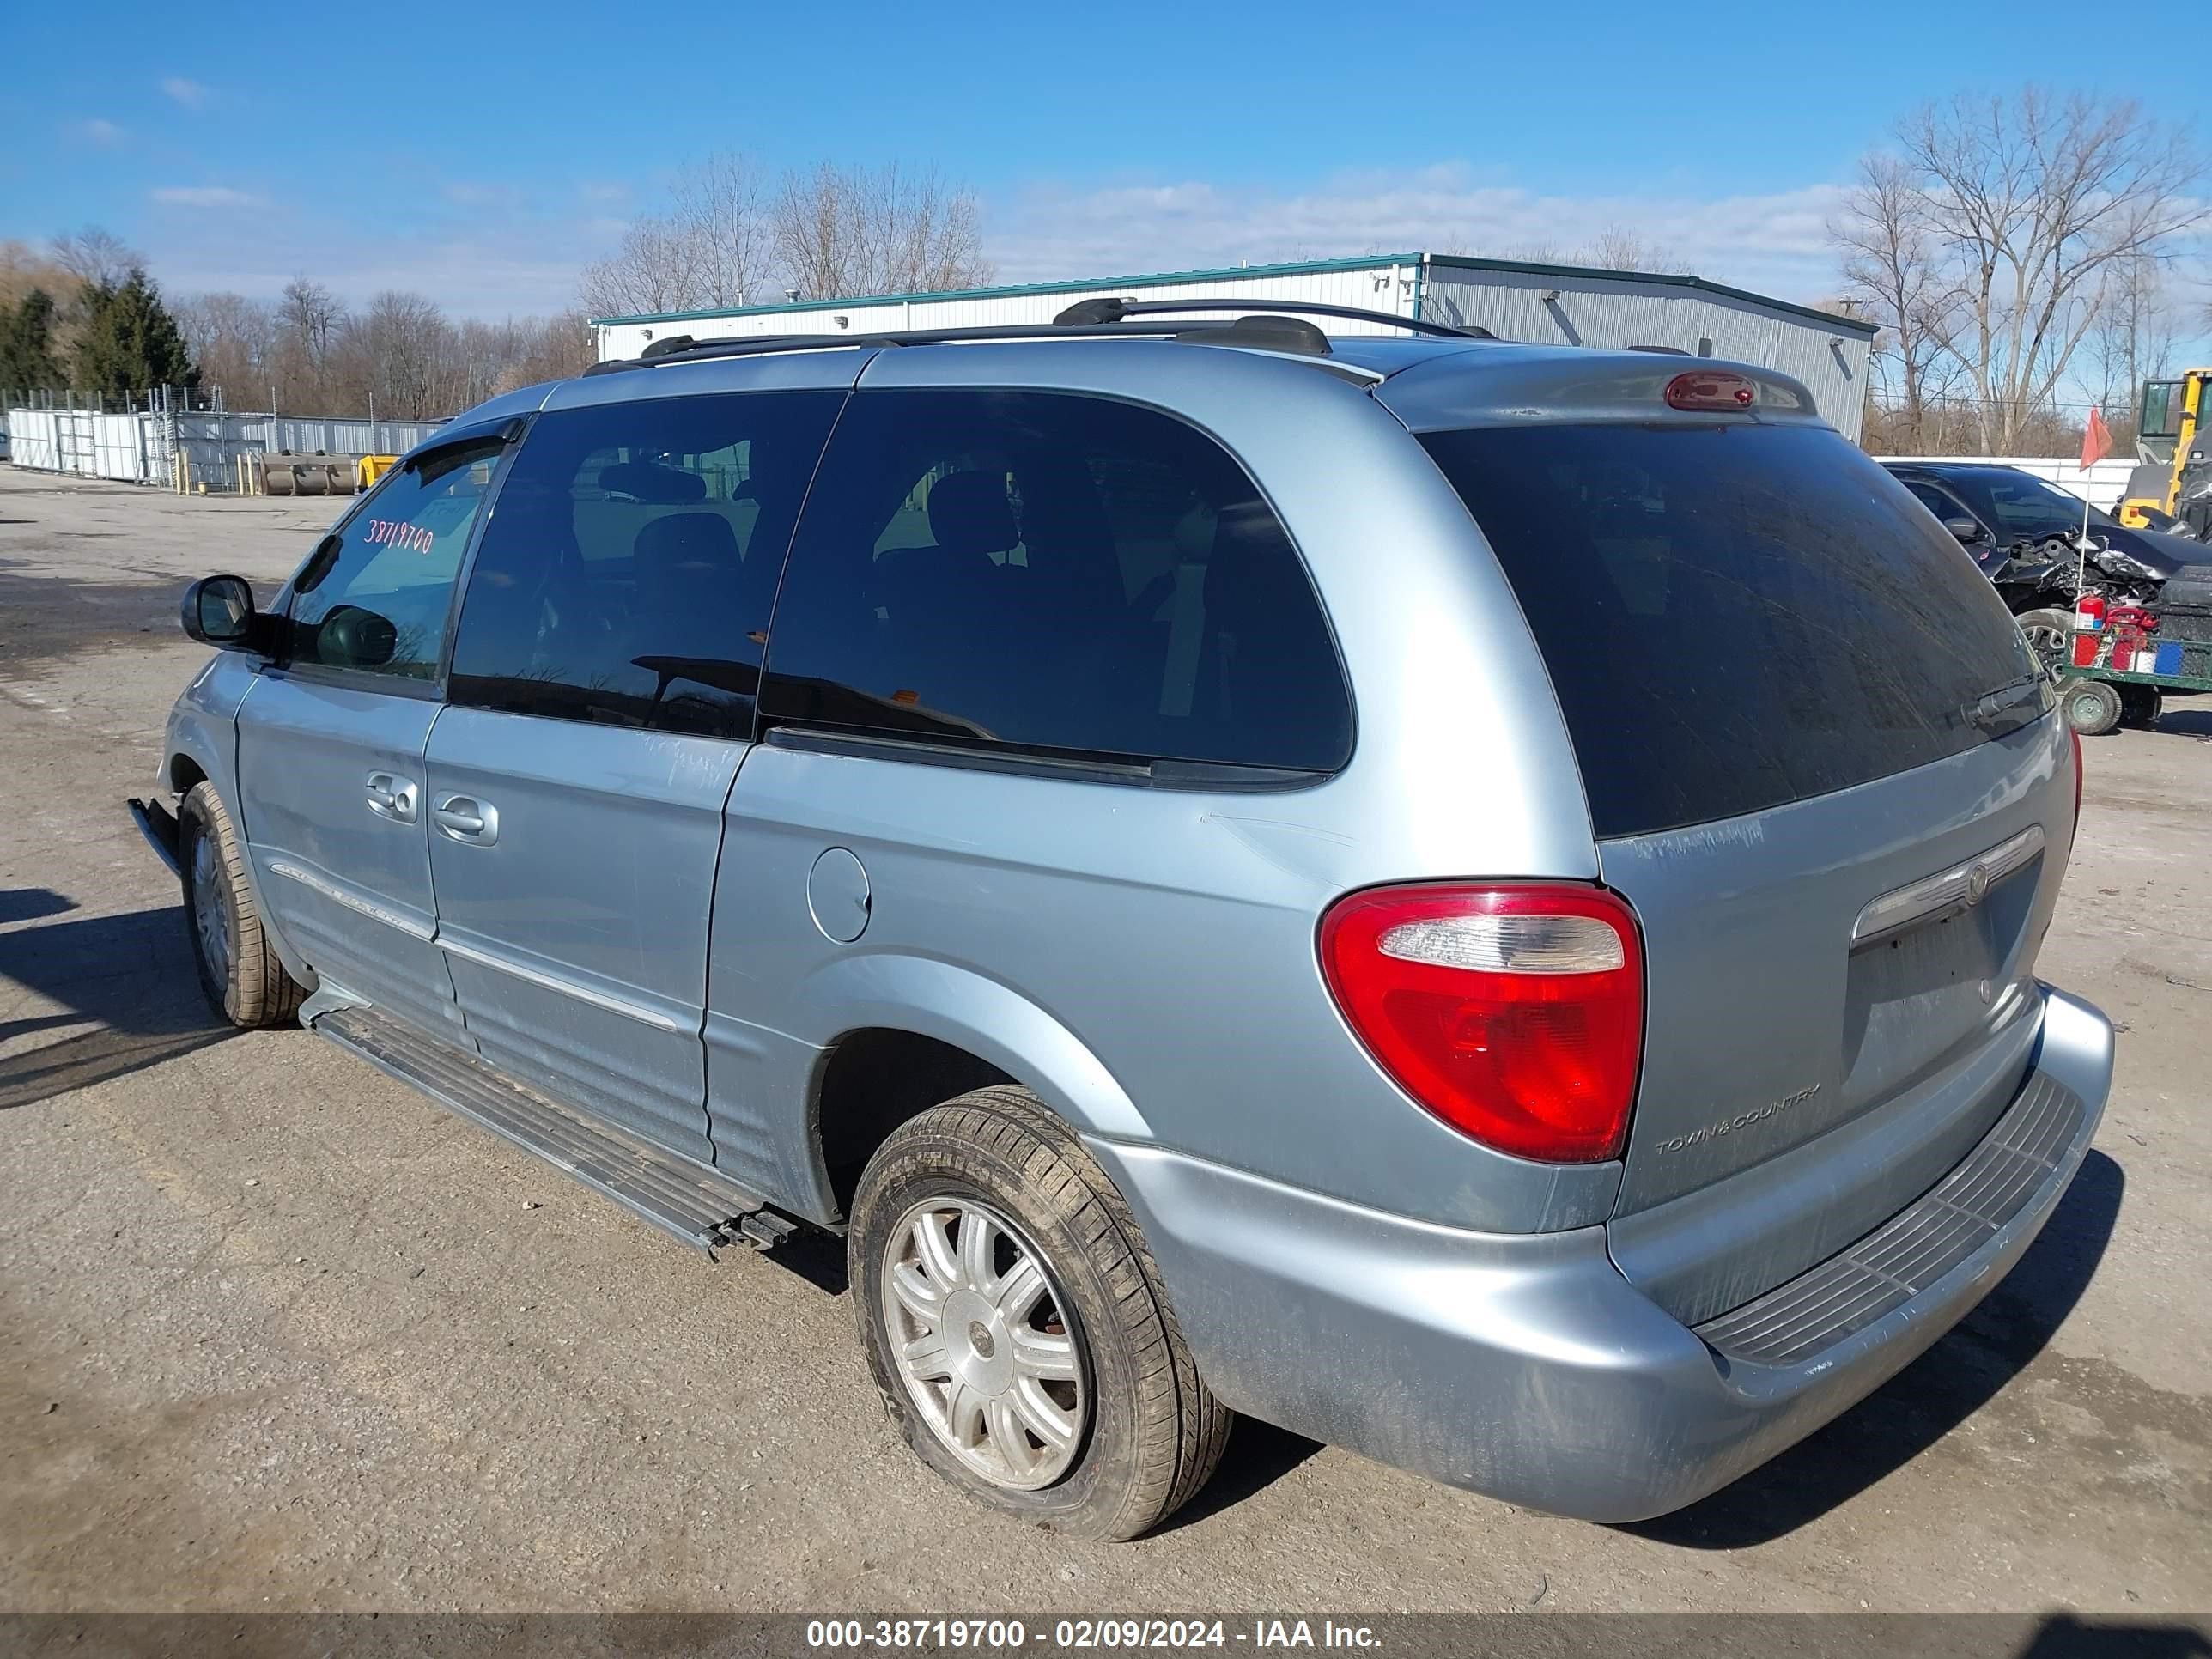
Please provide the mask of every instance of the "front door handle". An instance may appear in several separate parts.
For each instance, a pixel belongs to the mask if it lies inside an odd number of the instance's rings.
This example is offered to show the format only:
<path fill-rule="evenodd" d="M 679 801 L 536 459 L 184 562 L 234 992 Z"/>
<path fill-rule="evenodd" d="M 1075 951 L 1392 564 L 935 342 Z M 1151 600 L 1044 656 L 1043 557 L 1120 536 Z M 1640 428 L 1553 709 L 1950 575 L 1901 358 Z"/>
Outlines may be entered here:
<path fill-rule="evenodd" d="M 482 847 L 495 843 L 499 829 L 498 811 L 492 805 L 465 795 L 453 794 L 439 799 L 434 808 L 433 819 L 440 833 L 451 839 Z"/>
<path fill-rule="evenodd" d="M 389 772 L 374 772 L 366 778 L 366 790 L 369 809 L 373 813 L 399 823 L 409 824 L 417 822 L 420 800 L 416 784 Z"/>

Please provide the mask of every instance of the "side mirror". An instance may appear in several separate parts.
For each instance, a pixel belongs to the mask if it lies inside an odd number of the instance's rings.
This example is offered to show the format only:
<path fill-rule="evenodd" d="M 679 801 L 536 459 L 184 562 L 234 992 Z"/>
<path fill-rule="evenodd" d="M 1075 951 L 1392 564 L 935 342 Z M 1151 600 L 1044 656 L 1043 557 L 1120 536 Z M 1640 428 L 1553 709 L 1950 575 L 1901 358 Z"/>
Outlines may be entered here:
<path fill-rule="evenodd" d="M 197 641 L 223 649 L 248 649 L 256 615 L 252 590 L 246 579 L 233 574 L 218 574 L 196 580 L 186 588 L 181 605 L 181 624 L 187 635 Z"/>
<path fill-rule="evenodd" d="M 1962 544 L 1971 544 L 1982 539 L 1983 534 L 1982 527 L 1978 521 L 1970 517 L 1960 516 L 1943 520 L 1944 527 Z"/>

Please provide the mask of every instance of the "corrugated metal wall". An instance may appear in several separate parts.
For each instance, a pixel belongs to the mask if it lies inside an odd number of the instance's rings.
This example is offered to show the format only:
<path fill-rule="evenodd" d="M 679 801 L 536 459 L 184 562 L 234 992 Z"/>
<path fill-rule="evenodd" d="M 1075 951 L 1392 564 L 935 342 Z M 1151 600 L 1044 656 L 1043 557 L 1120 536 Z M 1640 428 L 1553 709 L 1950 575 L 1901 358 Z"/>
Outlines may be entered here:
<path fill-rule="evenodd" d="M 441 422 L 348 420 L 231 413 L 100 415 L 83 410 L 12 409 L 5 412 L 11 459 L 20 467 L 119 481 L 168 486 L 173 480 L 174 457 L 181 451 L 191 461 L 192 478 L 214 489 L 228 489 L 234 478 L 238 454 L 287 452 L 297 454 L 402 453 L 435 433 Z"/>
<path fill-rule="evenodd" d="M 1557 272 L 1540 276 L 1460 266 L 1439 260 L 1429 268 L 1422 315 L 1456 325 L 1477 325 L 1514 341 L 1607 349 L 1657 345 L 1778 370 L 1805 383 L 1822 417 L 1854 441 L 1862 429 L 1869 337 L 1839 320 L 1832 325 L 1785 309 L 1702 289 Z"/>
<path fill-rule="evenodd" d="M 1419 264 L 1410 260 L 1322 270 L 1227 271 L 1174 276 L 1110 280 L 1092 285 L 1063 284 L 945 296 L 779 306 L 708 316 L 603 322 L 596 325 L 600 359 L 634 357 L 654 339 L 685 333 L 700 339 L 741 336 L 818 333 L 828 335 L 963 326 L 1043 323 L 1080 299 L 1130 295 L 1148 301 L 1224 296 L 1303 301 L 1412 314 Z M 1338 333 L 1389 333 L 1386 325 L 1332 320 L 1329 330 Z"/>
<path fill-rule="evenodd" d="M 1479 261 L 1412 254 L 1298 265 L 1194 272 L 926 296 L 770 306 L 722 313 L 608 319 L 594 324 L 600 359 L 635 356 L 656 339 L 817 333 L 830 336 L 942 327 L 1042 323 L 1081 298 L 1128 295 L 1147 300 L 1230 296 L 1352 306 L 1424 318 L 1486 328 L 1504 339 L 1610 349 L 1654 344 L 1778 369 L 1806 383 L 1824 417 L 1856 440 L 1862 427 L 1869 336 L 1843 319 L 1826 319 L 1787 305 L 1667 276 L 1640 276 L 1541 266 L 1492 268 Z M 1325 319 L 1332 333 L 1388 333 L 1383 325 Z"/>

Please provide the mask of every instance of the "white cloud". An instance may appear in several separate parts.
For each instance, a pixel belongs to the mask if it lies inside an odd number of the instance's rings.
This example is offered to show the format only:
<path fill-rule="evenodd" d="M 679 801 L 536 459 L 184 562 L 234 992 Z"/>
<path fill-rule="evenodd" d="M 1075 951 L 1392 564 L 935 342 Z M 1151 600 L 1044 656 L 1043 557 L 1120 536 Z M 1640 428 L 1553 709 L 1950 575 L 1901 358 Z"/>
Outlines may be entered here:
<path fill-rule="evenodd" d="M 197 111 L 205 107 L 211 95 L 210 88 L 183 76 L 168 76 L 160 82 L 161 90 L 178 105 L 186 109 Z"/>
<path fill-rule="evenodd" d="M 155 188 L 149 192 L 152 200 L 160 204 L 205 209 L 254 208 L 267 206 L 266 197 L 228 186 L 174 186 Z"/>
<path fill-rule="evenodd" d="M 495 208 L 510 210 L 520 206 L 524 200 L 523 191 L 512 185 L 457 180 L 442 185 L 440 191 L 444 199 L 457 206 L 473 209 Z"/>
<path fill-rule="evenodd" d="M 1629 231 L 1705 277 L 1800 301 L 1827 296 L 1839 282 L 1823 228 L 1840 187 L 1820 183 L 1765 195 L 1571 195 L 1533 191 L 1500 171 L 1444 167 L 1332 176 L 1291 190 L 1193 180 L 1046 181 L 988 202 L 985 246 L 1003 282 L 1109 276 L 1158 270 L 1417 250 L 1510 257 L 1547 246 L 1563 258 L 1612 228 Z M 617 204 L 622 187 L 586 181 L 565 192 L 567 212 L 517 185 L 494 181 L 453 181 L 441 187 L 455 209 L 410 225 L 386 224 L 374 232 L 319 205 L 213 185 L 158 190 L 155 200 L 184 208 L 260 208 L 252 240 L 241 243 L 233 222 L 216 214 L 167 214 L 149 247 L 167 288 L 178 292 L 225 289 L 269 296 L 304 270 L 357 304 L 386 287 L 424 292 L 457 316 L 495 317 L 555 312 L 572 306 L 581 268 L 617 246 L 627 223 Z"/>
<path fill-rule="evenodd" d="M 1500 258 L 1538 253 L 1561 259 L 1613 228 L 1630 232 L 1703 276 L 1802 300 L 1832 293 L 1838 280 L 1824 229 L 1840 187 L 1820 183 L 1763 196 L 1546 195 L 1456 164 L 1402 171 L 1339 174 L 1292 191 L 1203 182 L 1036 185 L 990 208 L 985 245 L 1005 281 L 1048 280 L 1393 252 L 1459 252 Z"/>
<path fill-rule="evenodd" d="M 68 130 L 76 138 L 100 148 L 112 149 L 119 147 L 128 140 L 129 135 L 126 130 L 117 124 L 104 118 L 94 118 L 73 124 Z"/>

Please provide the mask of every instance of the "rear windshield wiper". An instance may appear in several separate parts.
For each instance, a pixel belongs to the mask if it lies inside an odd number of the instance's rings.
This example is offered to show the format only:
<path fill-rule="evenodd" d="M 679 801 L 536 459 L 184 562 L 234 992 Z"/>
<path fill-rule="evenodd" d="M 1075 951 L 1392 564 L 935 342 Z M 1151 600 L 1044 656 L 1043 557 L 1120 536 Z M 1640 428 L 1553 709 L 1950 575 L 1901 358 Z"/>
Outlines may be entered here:
<path fill-rule="evenodd" d="M 1993 726 L 2023 703 L 2032 700 L 2040 703 L 2042 690 L 2050 684 L 2049 676 L 2041 670 L 2008 680 L 1984 693 L 1961 710 L 1970 723 L 1982 726 Z"/>

